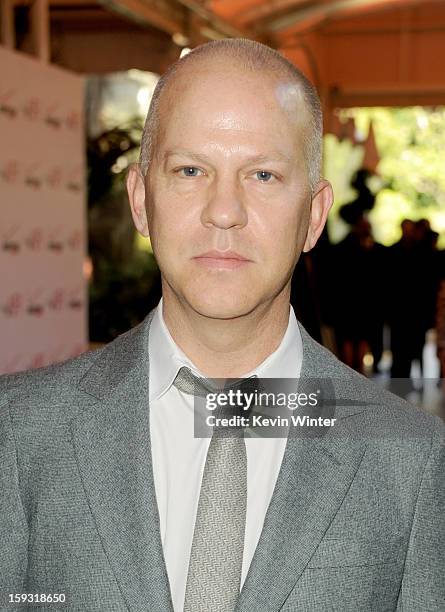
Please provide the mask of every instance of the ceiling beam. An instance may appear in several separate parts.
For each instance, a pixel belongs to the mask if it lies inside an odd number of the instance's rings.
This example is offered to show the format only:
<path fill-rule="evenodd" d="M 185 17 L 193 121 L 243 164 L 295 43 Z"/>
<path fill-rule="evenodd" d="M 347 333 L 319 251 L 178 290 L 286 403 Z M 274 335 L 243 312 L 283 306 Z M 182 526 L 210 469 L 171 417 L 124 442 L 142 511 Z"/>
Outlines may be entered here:
<path fill-rule="evenodd" d="M 265 31 L 273 33 L 287 34 L 305 30 L 329 18 L 335 18 L 340 16 L 352 14 L 356 12 L 377 11 L 384 9 L 397 8 L 404 8 L 410 5 L 419 5 L 423 3 L 422 0 L 335 0 L 328 3 L 318 4 L 305 8 L 298 9 L 276 18 L 264 26 Z M 443 0 L 428 0 L 431 2 L 438 2 Z"/>
<path fill-rule="evenodd" d="M 195 15 L 205 23 L 201 33 L 205 39 L 219 37 L 242 37 L 253 38 L 252 34 L 246 31 L 239 30 L 207 9 L 196 0 L 177 0 L 173 2 L 165 0 L 97 0 L 101 5 L 139 23 L 154 26 L 172 35 L 178 33 L 188 38 L 187 24 L 191 22 L 187 15 Z"/>
<path fill-rule="evenodd" d="M 197 0 L 176 0 L 182 5 L 208 23 L 211 29 L 227 37 L 232 37 L 253 38 L 253 36 L 250 32 L 236 28 L 226 21 L 216 15 Z"/>
<path fill-rule="evenodd" d="M 95 6 L 99 5 L 97 0 L 47 0 L 50 8 L 54 7 L 63 6 L 73 7 L 80 6 L 82 7 Z M 29 6 L 32 4 L 33 0 L 9 0 L 16 6 Z"/>
<path fill-rule="evenodd" d="M 170 34 L 179 33 L 184 34 L 185 12 L 181 7 L 176 6 L 172 3 L 162 2 L 150 2 L 143 0 L 98 0 L 99 4 L 112 11 L 132 21 L 134 21 L 142 25 L 150 25 Z"/>
<path fill-rule="evenodd" d="M 331 108 L 342 108 L 366 106 L 437 106 L 445 104 L 445 87 L 437 86 L 438 87 L 413 86 L 409 88 L 384 87 L 380 85 L 370 88 L 334 88 L 329 92 L 328 103 Z"/>
<path fill-rule="evenodd" d="M 77 9 L 66 7 L 62 10 L 60 5 L 50 10 L 50 17 L 51 23 L 64 24 L 75 27 L 79 26 L 83 29 L 93 29 L 97 27 L 111 27 L 121 29 L 130 29 L 134 27 L 132 23 L 122 19 L 118 15 L 109 12 L 98 6 L 92 9 L 87 9 L 79 8 Z"/>
<path fill-rule="evenodd" d="M 0 6 L 1 34 L 1 42 L 6 48 L 14 49 L 15 45 L 14 11 L 13 2 L 12 0 L 3 0 Z"/>
<path fill-rule="evenodd" d="M 236 23 L 242 26 L 269 18 L 275 14 L 278 14 L 282 11 L 289 9 L 295 10 L 299 4 L 307 4 L 307 0 L 271 0 L 268 2 L 262 2 L 261 4 L 257 4 L 246 9 L 242 9 L 235 11 L 231 15 Z"/>
<path fill-rule="evenodd" d="M 50 60 L 50 30 L 49 9 L 48 0 L 34 0 L 31 5 L 30 10 L 31 34 L 31 44 L 33 52 L 42 62 L 48 63 Z"/>

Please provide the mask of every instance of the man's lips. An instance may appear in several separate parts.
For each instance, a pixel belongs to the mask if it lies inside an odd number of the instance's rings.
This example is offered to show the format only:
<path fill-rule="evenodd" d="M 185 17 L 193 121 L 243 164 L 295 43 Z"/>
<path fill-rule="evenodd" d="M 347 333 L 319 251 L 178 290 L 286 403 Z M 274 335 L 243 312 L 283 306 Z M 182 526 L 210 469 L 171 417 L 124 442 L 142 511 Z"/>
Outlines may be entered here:
<path fill-rule="evenodd" d="M 234 251 L 219 251 L 213 250 L 201 254 L 193 258 L 198 263 L 207 267 L 232 269 L 240 267 L 252 261 L 249 259 Z"/>

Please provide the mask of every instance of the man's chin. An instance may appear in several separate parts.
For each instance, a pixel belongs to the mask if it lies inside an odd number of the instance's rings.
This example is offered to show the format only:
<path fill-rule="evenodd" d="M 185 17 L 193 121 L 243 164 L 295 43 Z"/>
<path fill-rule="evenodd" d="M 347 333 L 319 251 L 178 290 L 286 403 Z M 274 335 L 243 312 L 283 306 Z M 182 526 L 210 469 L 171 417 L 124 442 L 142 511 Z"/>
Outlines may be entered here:
<path fill-rule="evenodd" d="M 238 318 L 249 314 L 255 307 L 251 299 L 241 298 L 237 299 L 233 294 L 222 296 L 202 296 L 191 298 L 187 300 L 192 309 L 201 316 L 211 319 L 229 320 Z"/>

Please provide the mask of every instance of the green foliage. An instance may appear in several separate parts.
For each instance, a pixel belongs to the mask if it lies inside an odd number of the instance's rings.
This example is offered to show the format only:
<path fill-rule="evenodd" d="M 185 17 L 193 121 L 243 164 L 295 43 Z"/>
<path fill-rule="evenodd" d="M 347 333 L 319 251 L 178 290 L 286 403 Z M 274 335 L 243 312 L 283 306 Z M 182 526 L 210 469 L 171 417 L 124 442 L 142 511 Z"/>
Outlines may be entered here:
<path fill-rule="evenodd" d="M 124 125 L 111 129 L 88 141 L 88 214 L 89 252 L 93 265 L 93 274 L 90 285 L 90 340 L 96 342 L 107 342 L 137 324 L 156 304 L 160 296 L 159 273 L 148 241 L 140 241 L 132 220 L 125 184 L 126 170 L 129 164 L 136 160 L 142 128 L 141 122 L 137 118 Z"/>
<path fill-rule="evenodd" d="M 125 169 L 128 164 L 135 160 L 140 141 L 142 130 L 142 123 L 137 119 L 133 119 L 126 124 L 108 130 L 96 137 L 87 140 L 88 190 L 88 202 L 89 208 L 93 207 L 112 192 L 122 190 L 124 181 L 124 175 L 121 171 Z"/>
<path fill-rule="evenodd" d="M 341 110 L 340 119 L 354 118 L 359 138 L 365 141 L 372 120 L 380 161 L 377 169 L 380 180 L 374 181 L 374 190 L 377 194 L 376 205 L 370 216 L 376 238 L 384 244 L 391 244 L 400 237 L 400 221 L 407 216 L 415 220 L 423 217 L 428 218 L 435 230 L 441 232 L 440 246 L 445 247 L 445 108 L 408 107 L 404 108 L 366 108 Z M 349 141 L 339 142 L 334 135 L 326 135 L 325 140 L 325 175 L 333 183 L 336 194 L 336 202 L 329 228 L 335 242 L 345 233 L 345 228 L 339 223 L 336 212 L 340 206 L 354 197 L 354 193 L 349 187 L 349 181 L 362 162 L 364 150 L 362 145 L 353 146 Z"/>

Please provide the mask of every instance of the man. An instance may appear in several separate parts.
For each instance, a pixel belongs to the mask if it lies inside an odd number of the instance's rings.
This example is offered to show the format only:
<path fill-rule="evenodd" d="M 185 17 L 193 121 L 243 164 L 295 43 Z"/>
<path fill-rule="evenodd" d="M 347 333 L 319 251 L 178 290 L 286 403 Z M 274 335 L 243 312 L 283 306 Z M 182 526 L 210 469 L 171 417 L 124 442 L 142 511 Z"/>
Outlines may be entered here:
<path fill-rule="evenodd" d="M 443 425 L 439 420 L 415 410 L 353 372 L 307 335 L 289 308 L 290 277 L 302 250 L 311 250 L 322 230 L 333 198 L 329 183 L 320 179 L 321 116 L 318 98 L 307 80 L 276 52 L 248 40 L 224 40 L 201 46 L 175 64 L 158 83 L 146 123 L 141 150 L 141 164 L 128 172 L 128 191 L 133 218 L 140 233 L 150 238 L 162 275 L 163 301 L 142 323 L 104 348 L 60 365 L 1 379 L 0 401 L 2 469 L 0 578 L 5 610 L 10 593 L 64 593 L 68 610 L 252 612 L 343 610 L 443 611 L 444 507 Z M 335 423 L 325 435 L 258 438 L 243 436 L 200 438 L 193 436 L 194 415 L 191 388 L 199 391 L 201 378 L 294 379 L 330 379 L 336 394 Z M 42 609 L 65 609 L 59 604 L 42 604 Z"/>
<path fill-rule="evenodd" d="M 423 367 L 423 352 L 427 331 L 434 327 L 434 319 L 438 286 L 439 268 L 437 261 L 437 252 L 428 237 L 430 229 L 428 220 L 424 219 L 415 222 L 406 218 L 401 222 L 402 237 L 388 249 L 387 281 L 388 287 L 388 319 L 391 335 L 391 347 L 392 357 L 391 378 L 400 380 L 393 380 L 392 387 L 396 393 L 407 396 L 414 388 L 410 375 L 413 361 L 418 361 L 422 377 Z"/>

